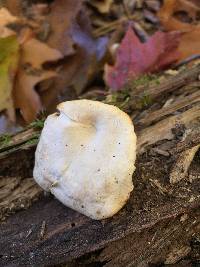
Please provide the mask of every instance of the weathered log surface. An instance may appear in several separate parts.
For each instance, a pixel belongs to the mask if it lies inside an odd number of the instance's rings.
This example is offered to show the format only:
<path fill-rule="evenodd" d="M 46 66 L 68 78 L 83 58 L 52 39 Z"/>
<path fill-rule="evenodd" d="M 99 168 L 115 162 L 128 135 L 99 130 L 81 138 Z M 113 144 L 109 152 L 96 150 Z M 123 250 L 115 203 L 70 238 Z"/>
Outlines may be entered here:
<path fill-rule="evenodd" d="M 6 213 L 7 214 L 12 213 L 17 210 L 23 208 L 28 208 L 34 201 L 38 199 L 42 192 L 42 189 L 37 185 L 33 179 L 34 178 L 27 178 L 23 179 L 20 177 L 1 177 L 0 180 L 0 220 L 3 220 Z"/>
<path fill-rule="evenodd" d="M 39 129 L 29 129 L 12 137 L 8 144 L 0 145 L 0 217 L 5 219 L 0 226 L 0 266 L 12 267 L 17 266 L 53 266 L 68 262 L 67 266 L 71 267 L 86 266 L 94 266 L 121 267 L 132 266 L 136 267 L 155 266 L 150 264 L 175 264 L 180 261 L 190 267 L 192 260 L 197 262 L 200 258 L 193 247 L 200 233 L 200 181 L 199 177 L 200 167 L 200 158 L 197 150 L 193 161 L 184 170 L 184 176 L 175 184 L 170 184 L 170 174 L 184 152 L 191 149 L 199 144 L 200 129 L 199 125 L 200 117 L 199 85 L 198 78 L 200 69 L 198 66 L 173 78 L 168 81 L 153 87 L 149 90 L 154 100 L 160 95 L 165 95 L 161 103 L 156 103 L 139 114 L 134 115 L 138 139 L 138 150 L 137 169 L 133 176 L 135 188 L 126 206 L 112 218 L 100 221 L 94 221 L 64 206 L 51 196 L 45 196 L 31 178 L 34 159 L 34 153 L 39 133 Z M 130 100 L 129 106 L 135 101 L 134 96 Z M 152 117 L 148 123 L 147 116 Z M 187 87 L 185 81 L 189 82 Z"/>
<path fill-rule="evenodd" d="M 197 225 L 198 223 L 194 214 L 187 222 L 189 229 L 191 228 L 191 232 L 185 233 L 185 225 L 180 223 L 179 229 L 174 228 L 174 217 L 184 212 L 184 210 L 170 210 L 174 207 L 168 207 L 161 218 L 152 218 L 154 214 L 147 216 L 143 215 L 147 221 L 141 225 L 141 218 L 137 216 L 134 218 L 128 218 L 123 221 L 112 220 L 104 225 L 99 222 L 93 222 L 68 210 L 55 201 L 47 199 L 33 206 L 31 209 L 9 219 L 8 223 L 2 228 L 3 236 L 1 236 L 1 266 L 50 266 L 71 260 L 85 254 L 105 247 L 103 260 L 113 260 L 113 262 L 105 266 L 127 266 L 131 263 L 137 266 L 143 261 L 147 267 L 147 262 L 151 262 L 148 255 L 143 254 L 144 250 L 140 251 L 140 257 L 145 257 L 142 261 L 138 258 L 138 254 L 132 255 L 132 262 L 127 256 L 124 260 L 127 264 L 117 262 L 120 258 L 120 250 L 116 253 L 118 257 L 108 256 L 111 252 L 107 255 L 106 250 L 110 249 L 117 244 L 116 240 L 124 238 L 120 242 L 129 242 L 129 255 L 132 245 L 136 248 L 136 244 L 146 232 L 151 231 L 156 232 L 157 227 L 152 227 L 156 222 L 160 222 L 160 226 L 168 232 L 169 222 L 174 230 L 170 230 L 168 235 L 161 231 L 160 235 L 166 235 L 162 241 L 162 248 L 157 243 L 156 248 L 151 248 L 149 252 L 154 259 L 155 255 L 155 250 L 158 258 L 157 249 L 163 250 L 163 247 L 167 246 L 170 252 L 169 246 L 173 239 L 180 238 L 180 243 L 186 242 L 185 238 L 191 238 L 198 230 Z M 46 229 L 43 238 L 41 232 L 44 221 Z M 169 234 L 174 234 L 171 242 Z M 189 209 L 186 209 L 189 217 L 190 215 Z M 121 250 L 121 253 L 127 253 L 127 251 Z M 114 239 L 116 244 L 111 243 Z M 137 233 L 141 231 L 141 236 Z M 180 215 L 177 220 L 181 219 Z M 200 216 L 197 212 L 196 216 Z"/>

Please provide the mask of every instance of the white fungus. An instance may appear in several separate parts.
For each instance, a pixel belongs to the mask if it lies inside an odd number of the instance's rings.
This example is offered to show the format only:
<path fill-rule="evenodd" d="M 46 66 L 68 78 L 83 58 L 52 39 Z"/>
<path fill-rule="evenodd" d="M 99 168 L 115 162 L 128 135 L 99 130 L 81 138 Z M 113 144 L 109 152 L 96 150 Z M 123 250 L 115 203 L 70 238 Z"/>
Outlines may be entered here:
<path fill-rule="evenodd" d="M 136 156 L 136 137 L 132 122 L 128 115 L 116 107 L 96 101 L 86 100 L 76 100 L 62 103 L 57 107 L 61 114 L 55 113 L 49 116 L 46 120 L 35 155 L 34 177 L 36 181 L 44 190 L 49 191 L 59 200 L 65 205 L 94 219 L 104 219 L 112 216 L 122 208 L 128 199 L 133 188 L 132 177 L 135 167 L 134 165 Z"/>

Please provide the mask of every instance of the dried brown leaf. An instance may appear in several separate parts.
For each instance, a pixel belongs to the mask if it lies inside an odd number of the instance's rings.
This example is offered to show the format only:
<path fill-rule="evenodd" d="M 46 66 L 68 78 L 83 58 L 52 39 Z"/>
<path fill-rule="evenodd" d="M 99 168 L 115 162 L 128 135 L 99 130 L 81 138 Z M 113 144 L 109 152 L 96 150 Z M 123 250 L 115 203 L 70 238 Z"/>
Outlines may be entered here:
<path fill-rule="evenodd" d="M 82 7 L 82 0 L 56 0 L 52 3 L 51 7 L 51 11 L 47 20 L 49 23 L 51 27 L 51 33 L 47 42 L 50 46 L 59 50 L 62 52 L 65 57 L 74 53 L 74 43 L 71 37 L 71 29 L 74 23 L 76 22 L 76 18 Z"/>
<path fill-rule="evenodd" d="M 96 39 L 92 38 L 90 21 L 86 12 L 81 12 L 77 18 L 76 22 L 71 28 L 71 37 L 73 42 L 76 46 L 74 50 L 74 55 L 66 57 L 61 70 L 59 79 L 57 79 L 56 84 L 57 91 L 66 91 L 66 88 L 73 88 L 78 95 L 83 91 L 88 84 L 96 75 L 103 64 L 103 59 L 105 55 L 106 51 L 107 44 L 108 38 L 104 37 Z"/>
<path fill-rule="evenodd" d="M 24 45 L 21 46 L 23 47 L 22 52 L 23 61 L 25 64 L 29 64 L 33 67 L 32 68 L 38 69 L 46 62 L 56 61 L 57 60 L 62 58 L 63 57 L 61 53 L 58 50 L 50 48 L 50 47 L 36 39 L 33 38 L 27 41 L 26 41 Z"/>
<path fill-rule="evenodd" d="M 13 84 L 15 77 L 18 65 L 19 57 L 19 44 L 15 35 L 11 36 L 5 37 L 4 38 L 0 38 L 0 52 L 1 50 L 0 57 L 0 111 L 5 110 L 7 111 L 8 116 L 11 121 L 15 121 L 15 114 L 13 105 L 12 92 Z"/>
<path fill-rule="evenodd" d="M 14 94 L 15 106 L 20 109 L 20 111 L 25 121 L 30 123 L 34 120 L 39 112 L 42 111 L 43 107 L 40 97 L 36 91 L 35 90 L 35 86 L 40 82 L 50 78 L 54 77 L 58 74 L 57 73 L 52 71 L 44 71 L 35 75 L 27 74 L 22 68 L 18 73 L 18 74 L 15 86 Z"/>
<path fill-rule="evenodd" d="M 42 110 L 42 104 L 40 98 L 38 94 L 35 90 L 35 86 L 40 82 L 47 79 L 54 77 L 58 74 L 53 71 L 47 71 L 42 68 L 42 64 L 46 62 L 58 60 L 58 59 L 62 58 L 62 54 L 58 50 L 49 48 L 47 45 L 33 38 L 23 43 L 21 48 L 22 52 L 20 67 L 17 77 L 14 92 L 15 107 L 20 109 L 22 115 L 26 122 L 30 122 L 35 119 L 38 112 Z"/>
<path fill-rule="evenodd" d="M 180 39 L 180 43 L 178 49 L 180 53 L 179 62 L 186 58 L 193 55 L 200 54 L 200 24 L 196 24 L 196 19 L 200 11 L 200 6 L 194 4 L 196 3 L 186 0 L 165 0 L 163 5 L 161 9 L 158 13 L 161 22 L 165 29 L 169 31 L 178 30 L 182 32 L 182 35 Z M 180 20 L 173 15 L 181 11 L 186 12 L 191 19 L 193 23 L 187 23 Z"/>
<path fill-rule="evenodd" d="M 6 26 L 9 24 L 13 23 L 19 20 L 18 19 L 18 18 L 14 16 L 5 8 L 0 8 L 0 23 L 1 27 Z"/>

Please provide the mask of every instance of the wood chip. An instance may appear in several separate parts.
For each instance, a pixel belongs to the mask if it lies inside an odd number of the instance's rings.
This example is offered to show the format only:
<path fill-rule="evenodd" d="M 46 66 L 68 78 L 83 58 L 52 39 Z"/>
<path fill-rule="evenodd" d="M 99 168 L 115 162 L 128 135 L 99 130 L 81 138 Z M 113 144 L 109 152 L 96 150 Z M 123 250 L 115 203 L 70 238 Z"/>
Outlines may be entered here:
<path fill-rule="evenodd" d="M 185 151 L 181 153 L 178 159 L 172 168 L 170 175 L 170 183 L 173 184 L 174 184 L 180 181 L 186 177 L 188 170 L 194 157 L 200 146 L 200 145 L 197 145 L 193 147 L 192 148 Z"/>

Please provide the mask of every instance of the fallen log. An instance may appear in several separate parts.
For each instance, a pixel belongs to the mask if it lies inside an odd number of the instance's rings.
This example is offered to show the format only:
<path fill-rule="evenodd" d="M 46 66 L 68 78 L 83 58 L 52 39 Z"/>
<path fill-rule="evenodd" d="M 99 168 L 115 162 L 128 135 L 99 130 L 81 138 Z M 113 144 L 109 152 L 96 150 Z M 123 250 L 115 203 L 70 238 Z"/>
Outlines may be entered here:
<path fill-rule="evenodd" d="M 185 151 L 199 145 L 200 129 L 199 125 L 200 115 L 199 86 L 198 79 L 200 72 L 200 67 L 197 66 L 162 82 L 148 90 L 151 99 L 157 100 L 161 94 L 163 100 L 159 103 L 152 103 L 140 111 L 134 109 L 130 114 L 134 118 L 138 139 L 138 157 L 133 178 L 135 188 L 128 202 L 122 210 L 112 218 L 100 221 L 94 221 L 64 206 L 52 197 L 44 194 L 31 178 L 34 161 L 34 153 L 40 131 L 37 127 L 25 130 L 13 136 L 6 142 L 0 143 L 0 213 L 2 222 L 0 226 L 0 266 L 60 266 L 64 263 L 71 267 L 84 266 L 99 266 L 116 267 L 133 266 L 139 267 L 181 263 L 189 265 L 193 262 L 199 260 L 194 244 L 198 244 L 198 236 L 200 232 L 200 197 L 199 164 L 198 149 L 194 148 L 196 155 L 189 163 L 184 171 L 184 178 L 174 184 L 170 183 L 170 174 L 174 172 L 174 167 Z M 140 90 L 138 89 L 131 93 L 128 105 L 129 109 L 136 100 L 134 94 Z"/>

